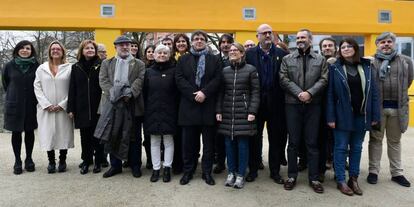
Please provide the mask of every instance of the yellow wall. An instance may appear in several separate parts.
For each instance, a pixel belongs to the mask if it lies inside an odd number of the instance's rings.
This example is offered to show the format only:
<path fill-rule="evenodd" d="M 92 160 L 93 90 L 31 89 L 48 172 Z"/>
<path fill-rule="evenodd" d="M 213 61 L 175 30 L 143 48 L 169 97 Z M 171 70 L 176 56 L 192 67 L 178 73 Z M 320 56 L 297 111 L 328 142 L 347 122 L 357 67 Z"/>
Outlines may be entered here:
<path fill-rule="evenodd" d="M 165 0 L 150 1 L 146 0 L 73 0 L 69 1 L 55 0 L 28 0 L 24 1 L 6 0 L 0 0 L 0 29 L 40 28 L 49 29 L 91 30 L 99 28 L 128 30 L 175 31 L 179 30 L 190 31 L 199 28 L 211 31 L 224 31 L 228 32 L 243 31 L 254 31 L 260 23 L 266 22 L 274 26 L 275 31 L 286 33 L 294 32 L 301 28 L 306 27 L 317 33 L 356 34 L 373 34 L 380 33 L 385 30 L 390 30 L 401 35 L 414 35 L 414 25 L 412 21 L 414 17 L 414 2 L 406 1 L 376 0 L 349 0 L 345 1 L 329 0 L 245 0 L 205 1 L 197 3 L 192 0 L 175 1 Z M 102 3 L 116 5 L 115 18 L 100 18 L 100 7 Z M 377 23 L 378 10 L 392 10 L 392 24 L 381 24 Z M 241 10 L 245 7 L 256 7 L 257 19 L 253 21 L 243 20 Z"/>

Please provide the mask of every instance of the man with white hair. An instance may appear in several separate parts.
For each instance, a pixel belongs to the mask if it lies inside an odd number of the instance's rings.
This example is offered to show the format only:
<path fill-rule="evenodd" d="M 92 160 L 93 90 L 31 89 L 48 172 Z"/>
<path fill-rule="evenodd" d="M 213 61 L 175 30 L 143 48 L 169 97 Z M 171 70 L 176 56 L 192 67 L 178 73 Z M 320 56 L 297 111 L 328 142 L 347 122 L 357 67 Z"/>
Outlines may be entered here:
<path fill-rule="evenodd" d="M 141 135 L 140 128 L 137 133 L 137 121 L 136 117 L 142 117 L 144 112 L 143 109 L 143 100 L 141 94 L 144 80 L 145 70 L 145 64 L 141 61 L 133 57 L 130 52 L 131 41 L 128 37 L 121 35 L 114 42 L 115 48 L 117 53 L 115 57 L 103 61 L 99 76 L 99 83 L 102 89 L 102 94 L 100 106 L 100 117 L 94 135 L 104 142 L 105 151 L 110 153 L 110 162 L 111 166 L 109 170 L 103 174 L 104 178 L 110 177 L 122 172 L 122 160 L 128 160 L 134 177 L 141 177 Z"/>
<path fill-rule="evenodd" d="M 243 45 L 246 50 L 250 48 L 252 48 L 256 46 L 254 41 L 250 40 L 246 40 L 244 44 Z"/>
<path fill-rule="evenodd" d="M 382 106 L 381 107 L 381 125 L 376 129 L 371 130 L 369 142 L 369 174 L 367 178 L 368 183 L 373 184 L 377 183 L 380 166 L 382 151 L 382 142 L 384 135 L 384 131 L 386 134 L 388 151 L 387 152 L 390 164 L 391 180 L 402 186 L 410 187 L 410 183 L 403 175 L 403 170 L 401 160 L 401 135 L 407 130 L 409 117 L 409 103 L 408 90 L 413 80 L 413 63 L 411 58 L 397 53 L 395 47 L 396 35 L 390 32 L 384 32 L 376 38 L 377 51 L 372 66 L 375 75 L 374 79 L 379 87 Z"/>

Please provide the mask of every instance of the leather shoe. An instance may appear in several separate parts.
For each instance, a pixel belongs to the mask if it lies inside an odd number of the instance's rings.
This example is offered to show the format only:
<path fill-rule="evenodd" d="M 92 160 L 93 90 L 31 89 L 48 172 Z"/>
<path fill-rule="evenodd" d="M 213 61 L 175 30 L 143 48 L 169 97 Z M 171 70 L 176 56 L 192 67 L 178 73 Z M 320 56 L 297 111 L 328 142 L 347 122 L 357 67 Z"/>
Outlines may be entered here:
<path fill-rule="evenodd" d="M 169 167 L 164 167 L 163 174 L 163 182 L 170 182 L 171 178 L 171 168 Z"/>
<path fill-rule="evenodd" d="M 203 181 L 204 179 L 206 184 L 207 183 L 209 185 L 215 185 L 215 182 L 212 176 L 210 175 L 212 174 L 203 174 L 202 177 Z"/>
<path fill-rule="evenodd" d="M 410 187 L 410 183 L 404 176 L 400 175 L 401 176 L 396 176 L 392 177 L 392 179 L 391 180 L 397 183 L 402 186 L 406 187 Z"/>
<path fill-rule="evenodd" d="M 157 182 L 159 180 L 160 170 L 154 170 L 153 169 L 152 174 L 150 178 L 150 181 L 153 182 Z"/>
<path fill-rule="evenodd" d="M 88 173 L 89 171 L 89 164 L 84 163 L 82 167 L 81 166 L 80 174 L 82 174 L 83 175 Z"/>
<path fill-rule="evenodd" d="M 214 167 L 213 172 L 215 174 L 219 174 L 223 172 L 226 168 L 225 168 L 224 164 L 218 164 Z"/>
<path fill-rule="evenodd" d="M 183 185 L 184 185 L 188 184 L 193 177 L 194 176 L 190 173 L 184 173 L 184 174 L 180 180 L 180 184 Z"/>
<path fill-rule="evenodd" d="M 22 166 L 22 162 L 20 161 L 16 161 L 13 168 L 13 173 L 16 175 L 18 175 L 22 173 L 23 171 Z"/>
<path fill-rule="evenodd" d="M 30 172 L 34 172 L 35 170 L 35 164 L 31 158 L 29 158 L 25 160 L 25 165 L 24 167 L 26 171 Z"/>
<path fill-rule="evenodd" d="M 254 182 L 257 177 L 257 174 L 255 173 L 250 173 L 246 176 L 245 180 L 248 182 Z"/>
<path fill-rule="evenodd" d="M 106 178 L 111 177 L 122 172 L 122 169 L 115 168 L 111 167 L 110 169 L 103 174 L 103 178 Z"/>
<path fill-rule="evenodd" d="M 284 189 L 287 190 L 291 190 L 295 187 L 296 183 L 296 179 L 294 178 L 288 178 L 284 184 Z"/>
<path fill-rule="evenodd" d="M 284 184 L 284 181 L 280 175 L 276 174 L 272 174 L 270 177 L 272 178 L 275 183 L 280 184 Z"/>
<path fill-rule="evenodd" d="M 138 178 L 142 176 L 142 173 L 139 167 L 135 167 L 131 169 L 133 177 Z"/>
<path fill-rule="evenodd" d="M 324 189 L 322 185 L 319 181 L 311 181 L 310 185 L 314 191 L 314 192 L 319 193 L 323 193 L 324 191 Z"/>
<path fill-rule="evenodd" d="M 367 177 L 367 182 L 371 184 L 377 184 L 378 179 L 378 175 L 373 173 L 369 173 L 369 175 Z"/>
<path fill-rule="evenodd" d="M 95 164 L 93 169 L 93 173 L 96 173 L 94 174 L 101 172 L 101 164 Z"/>
<path fill-rule="evenodd" d="M 354 194 L 353 190 L 347 185 L 343 182 L 344 183 L 339 183 L 338 182 L 337 187 L 340 191 L 342 193 L 346 195 L 351 196 Z"/>
<path fill-rule="evenodd" d="M 348 184 L 349 188 L 353 190 L 351 191 L 355 192 L 353 193 L 357 195 L 362 195 L 363 193 L 358 184 L 358 180 L 357 182 L 358 177 L 350 177 L 350 178 L 347 184 Z"/>

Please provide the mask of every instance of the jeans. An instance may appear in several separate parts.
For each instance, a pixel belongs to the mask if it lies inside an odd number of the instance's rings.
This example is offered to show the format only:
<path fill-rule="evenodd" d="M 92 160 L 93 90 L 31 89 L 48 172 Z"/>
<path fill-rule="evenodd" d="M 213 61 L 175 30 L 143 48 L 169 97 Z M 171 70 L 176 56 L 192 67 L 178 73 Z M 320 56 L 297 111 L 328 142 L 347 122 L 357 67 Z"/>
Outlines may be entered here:
<path fill-rule="evenodd" d="M 346 159 L 349 152 L 349 177 L 358 177 L 360 170 L 360 162 L 361 158 L 362 146 L 365 134 L 365 125 L 364 116 L 354 116 L 354 131 L 346 131 L 337 129 L 333 129 L 335 142 L 334 145 L 334 165 L 336 177 L 336 181 L 339 183 L 345 183 L 345 165 Z"/>
<path fill-rule="evenodd" d="M 164 147 L 164 161 L 163 166 L 165 167 L 169 167 L 171 168 L 173 160 L 174 152 L 174 146 L 173 135 L 150 135 L 151 139 L 151 155 L 153 167 L 154 170 L 160 170 L 161 166 L 161 141 L 163 141 Z"/>
<path fill-rule="evenodd" d="M 249 157 L 249 137 L 245 136 L 241 136 L 239 137 L 234 137 L 233 140 L 229 137 L 225 137 L 225 149 L 227 157 L 227 162 L 229 173 L 233 173 L 244 177 L 245 175 Z M 238 155 L 235 154 L 238 152 Z"/>

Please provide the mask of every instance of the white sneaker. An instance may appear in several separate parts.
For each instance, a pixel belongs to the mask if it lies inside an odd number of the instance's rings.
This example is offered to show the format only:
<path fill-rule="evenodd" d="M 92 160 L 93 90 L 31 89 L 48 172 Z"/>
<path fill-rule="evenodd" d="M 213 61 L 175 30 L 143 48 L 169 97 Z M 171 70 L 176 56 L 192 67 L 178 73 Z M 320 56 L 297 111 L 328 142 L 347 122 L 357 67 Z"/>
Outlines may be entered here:
<path fill-rule="evenodd" d="M 239 189 L 243 188 L 244 186 L 245 180 L 244 182 L 244 177 L 240 176 L 238 176 L 237 175 L 236 180 L 233 186 L 233 187 Z"/>
<path fill-rule="evenodd" d="M 233 173 L 229 173 L 225 182 L 225 186 L 230 187 L 232 187 L 233 186 L 236 179 L 235 175 Z"/>

